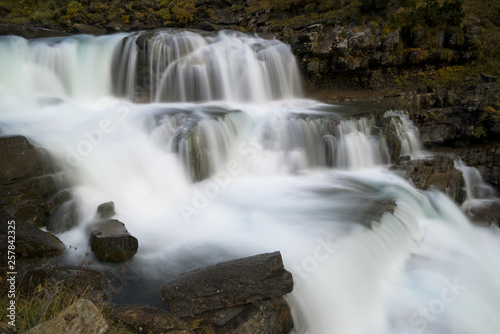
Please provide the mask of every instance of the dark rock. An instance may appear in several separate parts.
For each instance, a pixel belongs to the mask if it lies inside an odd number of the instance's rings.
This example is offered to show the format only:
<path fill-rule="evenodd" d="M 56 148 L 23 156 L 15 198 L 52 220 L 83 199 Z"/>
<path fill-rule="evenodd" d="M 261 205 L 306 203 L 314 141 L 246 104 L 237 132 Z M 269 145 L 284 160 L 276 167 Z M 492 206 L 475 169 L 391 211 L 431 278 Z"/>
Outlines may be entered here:
<path fill-rule="evenodd" d="M 484 200 L 480 202 L 476 203 L 466 211 L 467 214 L 472 221 L 480 223 L 485 223 L 500 226 L 500 199 L 493 199 L 491 200 Z"/>
<path fill-rule="evenodd" d="M 266 13 L 260 15 L 259 16 L 256 22 L 257 26 L 259 26 L 263 25 L 269 21 L 270 15 Z"/>
<path fill-rule="evenodd" d="M 400 40 L 400 31 L 399 29 L 393 31 L 385 36 L 386 37 L 382 39 L 382 51 L 385 52 L 389 52 L 393 51 L 395 47 L 399 44 Z"/>
<path fill-rule="evenodd" d="M 264 334 L 289 333 L 293 328 L 293 321 L 289 307 L 283 297 L 278 297 L 230 308 L 206 312 L 195 317 L 187 318 L 190 324 L 197 324 L 197 328 L 203 330 L 205 328 L 213 333 L 232 333 L 255 334 Z"/>
<path fill-rule="evenodd" d="M 413 29 L 411 32 L 411 36 L 412 46 L 415 47 L 421 47 L 425 40 L 425 33 L 426 33 L 425 29 Z"/>
<path fill-rule="evenodd" d="M 488 16 L 485 18 L 487 18 L 497 26 L 499 26 L 500 28 L 500 18 L 490 17 L 492 16 Z"/>
<path fill-rule="evenodd" d="M 90 25 L 78 23 L 77 23 L 73 25 L 73 29 L 75 33 L 87 34 L 92 35 L 98 36 L 105 35 L 106 33 L 105 29 L 101 29 Z"/>
<path fill-rule="evenodd" d="M 202 313 L 208 311 L 236 306 L 281 296 L 292 291 L 293 287 L 293 279 L 291 273 L 284 269 L 280 252 L 274 252 L 235 260 L 222 263 L 183 274 L 162 289 L 162 297 L 165 303 L 170 306 L 170 311 L 181 318 Z"/>
<path fill-rule="evenodd" d="M 331 29 L 327 34 L 318 44 L 314 45 L 312 50 L 313 54 L 314 55 L 320 57 L 325 57 L 332 54 L 333 50 L 333 46 L 335 42 L 336 38 L 336 34 L 335 30 Z"/>
<path fill-rule="evenodd" d="M 51 215 L 47 224 L 47 230 L 56 233 L 60 233 L 65 232 L 72 229 L 78 225 L 78 220 L 79 218 L 77 206 L 77 202 L 74 200 L 70 200 L 63 203 L 55 209 L 54 213 Z"/>
<path fill-rule="evenodd" d="M 204 22 L 199 23 L 196 27 L 196 29 L 207 31 L 216 31 L 220 30 L 220 27 L 209 22 L 204 21 Z"/>
<path fill-rule="evenodd" d="M 345 57 L 346 56 L 349 54 L 348 49 L 348 41 L 345 39 L 340 39 L 333 47 L 334 53 L 339 56 Z"/>
<path fill-rule="evenodd" d="M 110 219 L 102 219 L 104 220 L 99 220 L 90 225 L 90 246 L 95 255 L 99 260 L 115 262 L 123 261 L 131 259 L 136 253 L 138 249 L 138 240 L 129 233 L 121 221 Z"/>
<path fill-rule="evenodd" d="M 477 44 L 479 31 L 479 27 L 474 25 L 475 26 L 469 26 L 464 28 L 464 47 L 466 50 L 470 50 L 474 48 Z"/>
<path fill-rule="evenodd" d="M 22 220 L 13 217 L 3 210 L 0 210 L 0 247 L 3 259 L 7 259 L 8 239 L 8 231 L 11 230 L 10 226 L 15 226 L 15 252 L 19 258 L 25 259 L 55 256 L 62 254 L 66 248 L 62 242 L 58 238 L 47 232 L 42 231 L 31 224 Z M 8 225 L 13 220 L 15 223 Z"/>
<path fill-rule="evenodd" d="M 481 82 L 486 83 L 493 83 L 497 81 L 497 77 L 495 76 L 490 75 L 481 73 L 480 75 L 481 79 Z"/>
<path fill-rule="evenodd" d="M 365 30 L 354 34 L 349 37 L 348 42 L 348 46 L 351 50 L 352 55 L 356 55 L 364 51 L 368 48 L 370 44 L 371 30 L 369 29 L 365 29 Z"/>
<path fill-rule="evenodd" d="M 411 160 L 401 159 L 397 160 L 395 167 L 396 170 L 403 171 L 406 177 L 413 183 L 415 187 L 422 190 L 435 189 L 444 193 L 457 203 L 461 204 L 465 199 L 464 182 L 462 172 L 454 168 L 455 156 L 448 154 L 437 153 L 432 159 Z"/>
<path fill-rule="evenodd" d="M 167 311 L 150 306 L 144 305 L 122 305 L 114 308 L 111 313 L 112 316 L 119 321 L 135 332 L 141 332 L 153 334 L 161 334 L 165 333 L 176 334 L 190 334 L 194 333 L 188 324 Z"/>
<path fill-rule="evenodd" d="M 57 173 L 52 160 L 46 150 L 33 147 L 25 137 L 21 136 L 13 136 L 9 137 L 0 137 L 0 207 L 15 217 L 29 222 L 37 226 L 42 226 L 46 224 L 50 215 L 56 208 L 50 205 L 56 203 L 49 200 L 58 193 L 58 189 L 62 187 L 64 183 L 61 175 Z"/>
<path fill-rule="evenodd" d="M 97 211 L 97 218 L 104 218 L 102 219 L 110 218 L 116 214 L 115 211 L 115 206 L 114 202 L 110 201 L 111 202 L 104 203 L 98 206 Z"/>
<path fill-rule="evenodd" d="M 47 29 L 35 27 L 19 25 L 11 24 L 0 24 L 0 36 L 5 35 L 13 35 L 22 37 L 27 39 L 40 38 L 53 37 L 67 36 L 71 35 L 65 32 L 64 32 Z"/>

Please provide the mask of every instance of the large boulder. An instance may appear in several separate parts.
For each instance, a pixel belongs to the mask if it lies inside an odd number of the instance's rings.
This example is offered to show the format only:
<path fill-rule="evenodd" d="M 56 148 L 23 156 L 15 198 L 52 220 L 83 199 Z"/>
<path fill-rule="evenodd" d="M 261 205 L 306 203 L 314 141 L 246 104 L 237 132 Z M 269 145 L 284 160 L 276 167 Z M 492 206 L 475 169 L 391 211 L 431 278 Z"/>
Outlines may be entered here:
<path fill-rule="evenodd" d="M 15 226 L 15 252 L 18 258 L 23 259 L 45 257 L 54 256 L 62 254 L 66 248 L 62 242 L 55 236 L 47 232 L 42 231 L 31 224 L 27 222 L 13 217 L 3 210 L 0 210 L 0 249 L 3 257 L 7 259 L 7 252 L 9 244 L 8 241 L 9 232 L 14 230 L 10 227 Z M 15 223 L 8 224 L 13 221 Z"/>
<path fill-rule="evenodd" d="M 34 147 L 24 136 L 12 136 L 8 137 L 0 137 L 0 207 L 15 217 L 29 222 L 37 226 L 46 226 L 49 217 L 62 202 L 58 195 L 59 190 L 64 184 L 64 179 L 46 150 Z"/>
<path fill-rule="evenodd" d="M 108 324 L 99 310 L 92 302 L 86 299 L 81 299 L 65 309 L 54 318 L 31 329 L 26 333 L 31 334 L 42 334 L 65 333 L 71 333 L 75 334 L 79 333 L 92 334 L 105 334 L 108 328 Z"/>
<path fill-rule="evenodd" d="M 90 225 L 90 246 L 97 259 L 105 261 L 117 262 L 129 260 L 135 255 L 138 249 L 138 240 L 129 233 L 123 223 L 115 219 L 102 219 L 94 222 Z"/>
<path fill-rule="evenodd" d="M 292 291 L 293 287 L 293 279 L 291 273 L 284 269 L 280 252 L 273 252 L 230 261 L 182 274 L 162 289 L 162 298 L 169 307 L 171 312 L 180 318 L 203 313 L 207 311 L 227 308 L 272 298 L 279 297 Z"/>

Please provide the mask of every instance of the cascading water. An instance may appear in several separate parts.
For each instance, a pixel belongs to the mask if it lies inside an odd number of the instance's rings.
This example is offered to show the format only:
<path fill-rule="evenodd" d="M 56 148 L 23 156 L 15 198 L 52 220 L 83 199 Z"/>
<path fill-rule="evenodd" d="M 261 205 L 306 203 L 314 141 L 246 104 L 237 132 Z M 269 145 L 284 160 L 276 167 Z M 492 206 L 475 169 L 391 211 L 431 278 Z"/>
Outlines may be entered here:
<path fill-rule="evenodd" d="M 58 236 L 68 245 L 76 246 L 83 255 L 87 250 L 86 225 L 93 219 L 97 205 L 112 200 L 116 204 L 117 216 L 139 240 L 139 251 L 126 271 L 142 283 L 157 287 L 185 271 L 239 257 L 280 249 L 287 269 L 294 273 L 295 289 L 288 297 L 295 321 L 294 333 L 345 334 L 384 333 L 500 333 L 500 322 L 494 313 L 500 305 L 500 265 L 497 260 L 500 239 L 494 230 L 473 227 L 454 203 L 441 193 L 418 191 L 386 168 L 395 153 L 414 157 L 422 154 L 414 127 L 403 112 L 388 112 L 382 121 L 371 116 L 352 118 L 348 109 L 296 98 L 300 92 L 297 68 L 289 48 L 279 42 L 226 32 L 215 35 L 171 31 L 158 33 L 97 37 L 81 36 L 31 41 L 13 37 L 0 38 L 0 126 L 2 135 L 21 134 L 49 150 L 67 173 L 80 210 L 80 226 Z M 136 285 L 128 295 L 133 301 L 160 305 L 158 289 L 147 295 Z M 153 103 L 140 105 L 132 103 L 142 86 Z"/>

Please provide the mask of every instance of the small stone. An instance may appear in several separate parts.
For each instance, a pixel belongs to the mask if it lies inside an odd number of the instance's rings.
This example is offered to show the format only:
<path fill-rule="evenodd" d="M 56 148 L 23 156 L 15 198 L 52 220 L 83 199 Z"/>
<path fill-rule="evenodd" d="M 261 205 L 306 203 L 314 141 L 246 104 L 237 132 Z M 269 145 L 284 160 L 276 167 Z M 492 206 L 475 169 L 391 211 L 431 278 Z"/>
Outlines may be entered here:
<path fill-rule="evenodd" d="M 100 218 L 107 219 L 105 218 L 110 218 L 116 214 L 115 211 L 115 206 L 114 202 L 110 201 L 111 202 L 104 203 L 98 206 L 97 211 L 97 217 Z"/>
<path fill-rule="evenodd" d="M 95 255 L 99 260 L 117 262 L 128 260 L 132 258 L 136 253 L 138 249 L 138 240 L 129 233 L 122 222 L 112 219 L 102 219 L 104 220 L 99 220 L 90 226 L 90 230 L 91 234 L 90 239 L 90 246 Z"/>

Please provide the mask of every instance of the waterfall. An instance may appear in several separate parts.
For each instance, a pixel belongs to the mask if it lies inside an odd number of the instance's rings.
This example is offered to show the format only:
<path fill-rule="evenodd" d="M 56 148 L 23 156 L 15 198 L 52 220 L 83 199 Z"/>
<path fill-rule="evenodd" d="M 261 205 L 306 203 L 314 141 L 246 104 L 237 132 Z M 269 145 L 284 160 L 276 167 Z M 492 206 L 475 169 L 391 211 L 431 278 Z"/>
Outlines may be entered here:
<path fill-rule="evenodd" d="M 280 250 L 286 267 L 294 274 L 295 288 L 287 297 L 295 322 L 294 334 L 335 334 L 500 333 L 500 321 L 494 312 L 500 308 L 499 236 L 496 230 L 472 225 L 460 209 L 443 194 L 433 191 L 420 192 L 387 168 L 400 156 L 408 155 L 413 158 L 428 154 L 422 148 L 416 127 L 402 110 L 363 115 L 343 106 L 331 106 L 302 98 L 297 67 L 289 46 L 277 41 L 232 32 L 209 33 L 169 30 L 97 37 L 79 36 L 28 41 L 17 37 L 0 37 L 0 135 L 21 134 L 48 150 L 65 172 L 81 213 L 78 227 L 57 236 L 83 254 L 88 251 L 86 228 L 100 203 L 114 201 L 118 218 L 139 241 L 139 250 L 125 271 L 137 284 L 128 288 L 128 297 L 114 296 L 112 302 L 141 303 L 161 306 L 159 287 L 183 272 L 230 259 Z M 470 185 L 470 196 L 479 196 L 478 187 Z M 64 259 L 69 263 L 76 261 L 73 252 Z M 145 285 L 151 287 L 151 294 L 142 290 Z"/>

